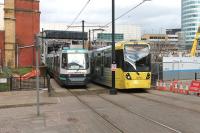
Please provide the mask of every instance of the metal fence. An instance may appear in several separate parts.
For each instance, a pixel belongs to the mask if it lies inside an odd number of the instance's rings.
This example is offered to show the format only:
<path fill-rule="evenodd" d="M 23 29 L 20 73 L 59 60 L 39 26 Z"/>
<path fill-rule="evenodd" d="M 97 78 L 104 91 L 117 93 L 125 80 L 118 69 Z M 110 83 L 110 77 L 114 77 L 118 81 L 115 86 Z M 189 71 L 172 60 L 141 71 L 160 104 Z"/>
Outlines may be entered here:
<path fill-rule="evenodd" d="M 1 80 L 5 81 L 3 82 L 1 82 L 0 85 L 0 91 L 13 91 L 28 90 L 32 90 L 36 89 L 36 78 L 24 79 L 20 77 L 6 77 L 8 78 L 4 78 L 0 79 Z M 45 76 L 41 77 L 39 77 L 39 87 L 42 88 L 46 88 L 48 87 L 47 82 L 47 77 Z"/>

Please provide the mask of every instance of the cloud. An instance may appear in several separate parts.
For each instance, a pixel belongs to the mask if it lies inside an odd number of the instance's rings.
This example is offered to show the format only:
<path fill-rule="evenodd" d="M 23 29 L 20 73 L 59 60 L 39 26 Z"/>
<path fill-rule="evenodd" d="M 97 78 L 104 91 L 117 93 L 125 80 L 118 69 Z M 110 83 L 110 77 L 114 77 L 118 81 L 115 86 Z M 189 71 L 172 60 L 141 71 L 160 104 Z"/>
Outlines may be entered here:
<path fill-rule="evenodd" d="M 146 30 L 153 29 L 158 30 L 162 27 L 163 28 L 179 28 L 181 19 L 181 0 L 153 0 L 150 2 L 146 2 L 142 5 L 128 14 L 117 21 L 117 23 L 133 23 L 141 26 Z M 83 6 L 88 0 L 75 0 L 68 2 L 65 0 L 41 0 L 41 9 L 42 13 L 41 18 L 42 22 L 66 23 L 71 23 L 80 10 Z M 82 13 L 76 23 L 80 23 L 81 20 L 84 20 L 89 23 L 96 23 L 105 24 L 111 21 L 111 0 L 108 3 L 108 0 L 92 0 L 88 6 L 83 13 Z M 115 5 L 116 3 L 116 17 L 130 9 L 142 1 L 143 0 L 116 0 Z"/>
<path fill-rule="evenodd" d="M 129 24 L 136 24 L 142 26 L 145 31 L 151 31 L 148 29 L 153 29 L 159 31 L 160 28 L 179 28 L 181 24 L 180 25 L 181 19 L 181 0 L 153 0 L 144 3 L 140 6 L 125 16 L 118 20 L 116 23 Z M 70 24 L 83 6 L 88 0 L 70 0 L 72 1 L 66 0 L 40 0 L 41 20 L 42 23 L 63 23 Z M 90 0 L 90 3 L 84 11 L 77 20 L 76 23 L 77 24 L 81 23 L 81 20 L 85 20 L 88 23 L 105 24 L 111 21 L 111 0 Z M 115 0 L 116 10 L 116 17 L 127 11 L 142 1 L 143 0 Z M 3 3 L 4 0 L 0 0 L 0 3 Z"/>

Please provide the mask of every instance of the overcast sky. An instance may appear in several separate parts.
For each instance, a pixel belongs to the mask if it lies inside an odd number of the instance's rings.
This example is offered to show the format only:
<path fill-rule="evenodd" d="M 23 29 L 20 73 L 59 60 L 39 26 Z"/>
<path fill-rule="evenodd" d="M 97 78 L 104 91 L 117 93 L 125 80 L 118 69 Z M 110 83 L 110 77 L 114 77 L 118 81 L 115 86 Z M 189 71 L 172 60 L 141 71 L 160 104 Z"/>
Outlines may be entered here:
<path fill-rule="evenodd" d="M 117 21 L 116 23 L 125 24 L 134 24 L 138 25 L 142 27 L 144 32 L 163 32 L 167 28 L 180 28 L 181 22 L 181 0 L 151 0 L 153 1 L 148 1 L 144 3 L 136 9 L 131 12 Z M 41 22 L 48 23 L 63 23 L 70 24 L 83 6 L 88 0 L 40 0 Z M 111 0 L 90 0 L 90 3 L 84 11 L 77 20 L 75 24 L 81 23 L 81 20 L 85 20 L 87 24 L 93 23 L 100 24 L 105 24 L 111 21 Z M 142 1 L 143 0 L 115 0 L 116 6 L 116 17 L 130 9 Z M 0 0 L 1 3 L 4 0 Z"/>

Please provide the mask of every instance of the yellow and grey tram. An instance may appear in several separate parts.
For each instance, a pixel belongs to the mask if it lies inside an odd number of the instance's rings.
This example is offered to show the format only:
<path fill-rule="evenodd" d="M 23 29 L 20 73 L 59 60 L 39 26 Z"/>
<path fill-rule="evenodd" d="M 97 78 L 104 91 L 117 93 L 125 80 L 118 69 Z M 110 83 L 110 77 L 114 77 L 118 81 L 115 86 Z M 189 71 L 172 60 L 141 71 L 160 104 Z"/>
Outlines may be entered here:
<path fill-rule="evenodd" d="M 134 89 L 138 88 L 145 89 L 149 89 L 151 86 L 151 61 L 150 48 L 149 44 L 144 42 L 138 41 L 133 41 L 127 42 L 123 41 L 125 42 L 120 42 L 115 45 L 116 63 L 117 67 L 115 71 L 115 85 L 117 89 Z M 111 46 L 107 46 L 107 47 L 100 48 L 93 51 L 92 56 L 92 60 L 91 65 L 93 69 L 92 70 L 92 77 L 91 79 L 95 82 L 103 85 L 110 86 L 112 85 L 112 80 L 111 63 L 112 57 Z"/>

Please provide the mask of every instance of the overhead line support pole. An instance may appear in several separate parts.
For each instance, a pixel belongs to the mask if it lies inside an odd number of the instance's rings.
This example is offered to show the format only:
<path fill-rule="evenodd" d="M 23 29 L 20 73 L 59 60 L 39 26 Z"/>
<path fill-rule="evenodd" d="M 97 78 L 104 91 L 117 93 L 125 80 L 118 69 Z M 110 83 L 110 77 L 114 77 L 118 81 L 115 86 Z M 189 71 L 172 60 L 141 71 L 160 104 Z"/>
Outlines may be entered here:
<path fill-rule="evenodd" d="M 88 49 L 92 48 L 91 47 L 91 30 L 89 28 L 89 44 Z"/>
<path fill-rule="evenodd" d="M 86 21 L 82 20 L 82 40 L 83 50 L 85 48 L 84 45 L 84 22 Z"/>
<path fill-rule="evenodd" d="M 110 94 L 113 95 L 117 94 L 117 91 L 115 87 L 115 70 L 112 68 L 116 65 L 115 52 L 115 0 L 112 0 L 112 64 L 111 68 L 112 72 L 112 88 L 110 90 Z"/>

